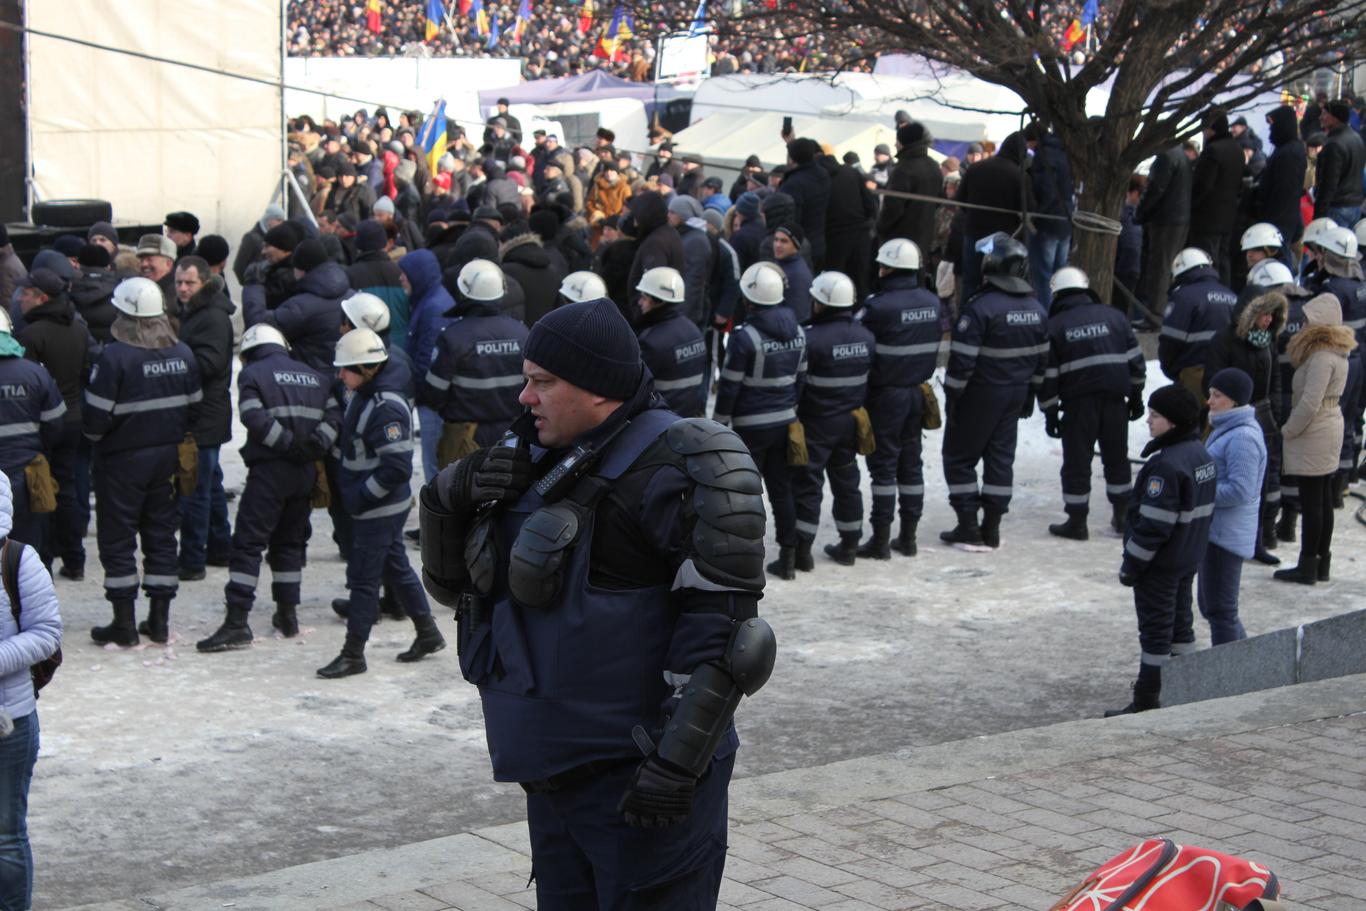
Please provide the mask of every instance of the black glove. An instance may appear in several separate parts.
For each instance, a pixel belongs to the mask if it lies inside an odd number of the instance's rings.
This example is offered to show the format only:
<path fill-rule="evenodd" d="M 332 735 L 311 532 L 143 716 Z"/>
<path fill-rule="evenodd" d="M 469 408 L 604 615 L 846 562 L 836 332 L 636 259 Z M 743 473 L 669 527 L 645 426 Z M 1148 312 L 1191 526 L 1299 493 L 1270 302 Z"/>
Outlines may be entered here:
<path fill-rule="evenodd" d="M 690 774 L 660 759 L 652 753 L 639 766 L 618 806 L 628 825 L 640 828 L 662 828 L 680 823 L 688 818 L 697 780 Z"/>
<path fill-rule="evenodd" d="M 1020 411 L 1019 417 L 1021 420 L 1030 418 L 1033 414 L 1035 409 L 1035 396 L 1032 391 L 1027 393 L 1026 397 Z"/>
<path fill-rule="evenodd" d="M 511 447 L 501 445 L 476 452 L 443 469 L 436 480 L 436 488 L 440 502 L 448 510 L 459 511 L 463 508 L 492 501 L 505 502 L 517 500 L 530 486 L 532 481 L 532 464 L 529 450 L 523 446 Z"/>
<path fill-rule="evenodd" d="M 1127 568 L 1121 568 L 1119 575 L 1120 584 L 1131 589 L 1136 583 L 1138 579 L 1138 575 Z"/>
<path fill-rule="evenodd" d="M 1132 422 L 1142 420 L 1146 412 L 1146 407 L 1142 398 L 1141 394 L 1132 396 L 1129 400 L 1128 419 Z"/>
<path fill-rule="evenodd" d="M 1055 408 L 1044 411 L 1046 435 L 1050 438 L 1057 439 L 1061 439 L 1061 431 L 1059 411 Z"/>

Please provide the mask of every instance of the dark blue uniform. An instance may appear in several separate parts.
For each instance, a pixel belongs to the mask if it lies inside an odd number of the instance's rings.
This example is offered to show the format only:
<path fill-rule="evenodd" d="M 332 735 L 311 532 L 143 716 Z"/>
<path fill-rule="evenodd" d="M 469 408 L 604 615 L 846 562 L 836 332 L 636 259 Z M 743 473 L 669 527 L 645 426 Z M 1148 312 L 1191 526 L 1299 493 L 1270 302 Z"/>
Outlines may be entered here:
<path fill-rule="evenodd" d="M 1343 325 L 1354 331 L 1358 346 L 1348 355 L 1349 369 L 1347 384 L 1339 401 L 1339 405 L 1344 418 L 1344 437 L 1340 453 L 1339 472 L 1349 472 L 1355 467 L 1362 445 L 1362 415 L 1366 400 L 1366 373 L 1363 369 L 1363 347 L 1366 343 L 1366 282 L 1319 272 L 1316 293 L 1332 293 L 1338 300 L 1342 309 Z M 1288 417 L 1289 410 L 1281 412 Z"/>
<path fill-rule="evenodd" d="M 311 493 L 316 481 L 315 461 L 300 454 L 300 445 L 311 438 L 319 448 L 331 448 L 337 440 L 340 413 L 326 378 L 286 353 L 279 345 L 265 344 L 248 350 L 238 381 L 240 419 L 248 434 L 241 453 L 249 471 L 237 512 L 225 595 L 227 606 L 250 609 L 255 598 L 262 555 L 266 552 L 272 575 L 272 598 L 279 604 L 298 605 L 310 527 Z"/>
<path fill-rule="evenodd" d="M 640 317 L 637 330 L 642 359 L 654 378 L 654 388 L 667 402 L 671 410 L 683 417 L 698 417 L 704 414 L 709 387 L 709 362 L 703 333 L 683 312 L 682 305 L 663 304 Z"/>
<path fill-rule="evenodd" d="M 875 337 L 874 357 L 868 383 L 866 406 L 872 423 L 877 448 L 865 458 L 872 483 L 872 526 L 889 526 L 898 503 L 902 521 L 917 520 L 923 512 L 924 486 L 922 459 L 922 426 L 925 402 L 920 386 L 932 376 L 944 343 L 940 299 L 911 275 L 896 274 L 883 277 L 880 292 L 867 298 L 859 318 Z"/>
<path fill-rule="evenodd" d="M 1049 360 L 1039 398 L 1040 409 L 1047 412 L 1060 408 L 1063 457 L 1061 476 L 1064 506 L 1066 513 L 1085 518 L 1089 511 L 1093 450 L 1099 441 L 1108 502 L 1117 506 L 1126 502 L 1132 487 L 1127 451 L 1128 433 L 1128 401 L 1142 396 L 1146 372 L 1144 357 L 1132 329 L 1123 312 L 1102 303 L 1089 289 L 1061 292 L 1053 301 L 1048 322 Z"/>
<path fill-rule="evenodd" d="M 1289 417 L 1293 404 L 1292 386 L 1294 369 L 1288 353 L 1288 344 L 1306 325 L 1304 310 L 1305 297 L 1287 295 L 1289 305 L 1285 323 L 1277 339 L 1277 369 L 1281 371 L 1280 398 L 1276 412 L 1284 417 Z M 1280 480 L 1281 501 L 1285 508 L 1298 511 L 1299 507 L 1299 494 L 1296 478 L 1282 473 Z M 1280 435 L 1276 434 L 1276 459 L 1279 466 L 1281 444 Z"/>
<path fill-rule="evenodd" d="M 82 416 L 85 435 L 94 442 L 94 476 L 97 508 L 97 538 L 107 600 L 114 602 L 135 600 L 139 580 L 135 555 L 139 537 L 143 556 L 143 588 L 150 597 L 173 598 L 179 586 L 176 535 L 180 520 L 173 480 L 178 464 L 177 448 L 193 425 L 203 396 L 196 362 L 188 346 L 180 342 L 160 349 L 146 349 L 116 341 L 107 344 L 93 368 L 85 394 Z"/>
<path fill-rule="evenodd" d="M 863 507 L 857 458 L 857 429 L 853 411 L 863 406 L 876 342 L 872 332 L 852 318 L 850 310 L 828 308 L 805 327 L 807 367 L 801 386 L 798 416 L 804 428 L 809 462 L 792 470 L 797 533 L 800 539 L 813 540 L 818 531 L 824 474 L 830 479 L 836 528 L 841 538 L 858 538 L 862 532 Z"/>
<path fill-rule="evenodd" d="M 461 302 L 454 317 L 437 339 L 429 368 L 419 389 L 418 403 L 437 412 L 446 423 L 477 423 L 475 441 L 482 447 L 491 445 L 504 435 L 512 422 L 524 409 L 517 400 L 525 382 L 523 375 L 523 347 L 528 331 L 523 322 L 503 314 L 497 305 L 480 302 Z"/>
<path fill-rule="evenodd" d="M 41 553 L 46 553 L 43 530 L 46 514 L 35 514 L 30 510 L 25 468 L 38 456 L 46 452 L 62 435 L 66 406 L 56 382 L 44 367 L 21 357 L 0 357 L 0 468 L 9 478 L 13 503 L 11 536 L 16 540 L 29 544 Z"/>
<path fill-rule="evenodd" d="M 1013 493 L 1013 464 L 1018 432 L 1017 425 L 1028 396 L 1040 389 L 1049 351 L 1046 330 L 1046 312 L 1032 296 L 1008 293 L 988 286 L 969 300 L 954 329 L 944 384 L 950 412 L 943 443 L 943 466 L 951 505 L 956 512 L 975 512 L 980 506 L 999 514 L 1007 512 Z M 976 463 L 983 462 L 982 485 L 978 487 Z"/>
<path fill-rule="evenodd" d="M 423 588 L 408 560 L 402 533 L 412 502 L 411 484 L 414 446 L 411 408 L 402 390 L 406 378 L 397 364 L 387 363 L 373 379 L 356 390 L 347 407 L 339 442 L 341 456 L 336 495 L 351 518 L 351 554 L 347 564 L 347 586 L 349 590 L 348 635 L 366 641 L 377 616 L 380 581 L 409 617 L 430 616 L 430 608 Z"/>
<path fill-rule="evenodd" d="M 1202 396 L 1201 383 L 1208 346 L 1218 332 L 1230 323 L 1237 295 L 1220 282 L 1216 268 L 1203 266 L 1186 270 L 1173 280 L 1159 338 L 1158 353 L 1160 366 L 1164 374 L 1174 382 L 1180 382 L 1198 398 Z M 1191 371 L 1186 381 L 1181 380 L 1183 371 Z"/>

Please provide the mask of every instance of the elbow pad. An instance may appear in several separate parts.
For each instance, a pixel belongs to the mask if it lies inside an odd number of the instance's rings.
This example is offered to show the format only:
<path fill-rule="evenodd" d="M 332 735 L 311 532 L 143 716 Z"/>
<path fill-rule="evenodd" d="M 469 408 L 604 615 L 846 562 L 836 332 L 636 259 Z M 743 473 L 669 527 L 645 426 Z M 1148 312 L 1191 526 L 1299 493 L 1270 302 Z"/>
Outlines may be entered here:
<path fill-rule="evenodd" d="M 465 546 L 470 516 L 448 510 L 441 506 L 430 483 L 421 489 L 419 499 L 420 540 L 422 564 L 422 577 L 425 588 L 436 601 L 448 607 L 455 607 L 463 591 L 469 587 L 470 579 L 465 557 Z"/>

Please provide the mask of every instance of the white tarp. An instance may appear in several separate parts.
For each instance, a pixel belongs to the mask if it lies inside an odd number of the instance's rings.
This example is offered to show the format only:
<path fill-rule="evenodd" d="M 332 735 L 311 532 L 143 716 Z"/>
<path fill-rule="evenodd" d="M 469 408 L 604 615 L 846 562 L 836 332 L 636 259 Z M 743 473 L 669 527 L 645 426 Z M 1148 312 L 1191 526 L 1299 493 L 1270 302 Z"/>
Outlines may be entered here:
<path fill-rule="evenodd" d="M 36 198 L 98 198 L 110 201 L 116 219 L 159 223 L 169 211 L 184 210 L 197 214 L 204 233 L 222 233 L 233 246 L 260 216 L 281 176 L 280 0 L 44 0 L 25 4 L 30 28 L 267 80 L 277 85 L 249 82 L 34 35 L 28 37 L 31 154 Z"/>

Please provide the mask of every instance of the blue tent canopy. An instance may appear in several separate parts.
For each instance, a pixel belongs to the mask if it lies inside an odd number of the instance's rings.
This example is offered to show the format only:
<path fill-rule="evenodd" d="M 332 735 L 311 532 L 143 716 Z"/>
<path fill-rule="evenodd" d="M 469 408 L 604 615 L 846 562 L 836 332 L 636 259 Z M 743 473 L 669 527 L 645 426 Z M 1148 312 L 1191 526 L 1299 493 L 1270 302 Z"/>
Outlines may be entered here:
<path fill-rule="evenodd" d="M 482 90 L 477 93 L 481 110 L 489 110 L 499 98 L 507 98 L 510 104 L 533 104 L 548 105 L 561 103 L 626 98 L 639 100 L 645 106 L 647 118 L 653 118 L 656 105 L 668 102 L 680 94 L 669 87 L 634 82 L 616 77 L 603 71 L 595 70 L 583 74 L 553 79 L 536 80 L 505 88 Z"/>

